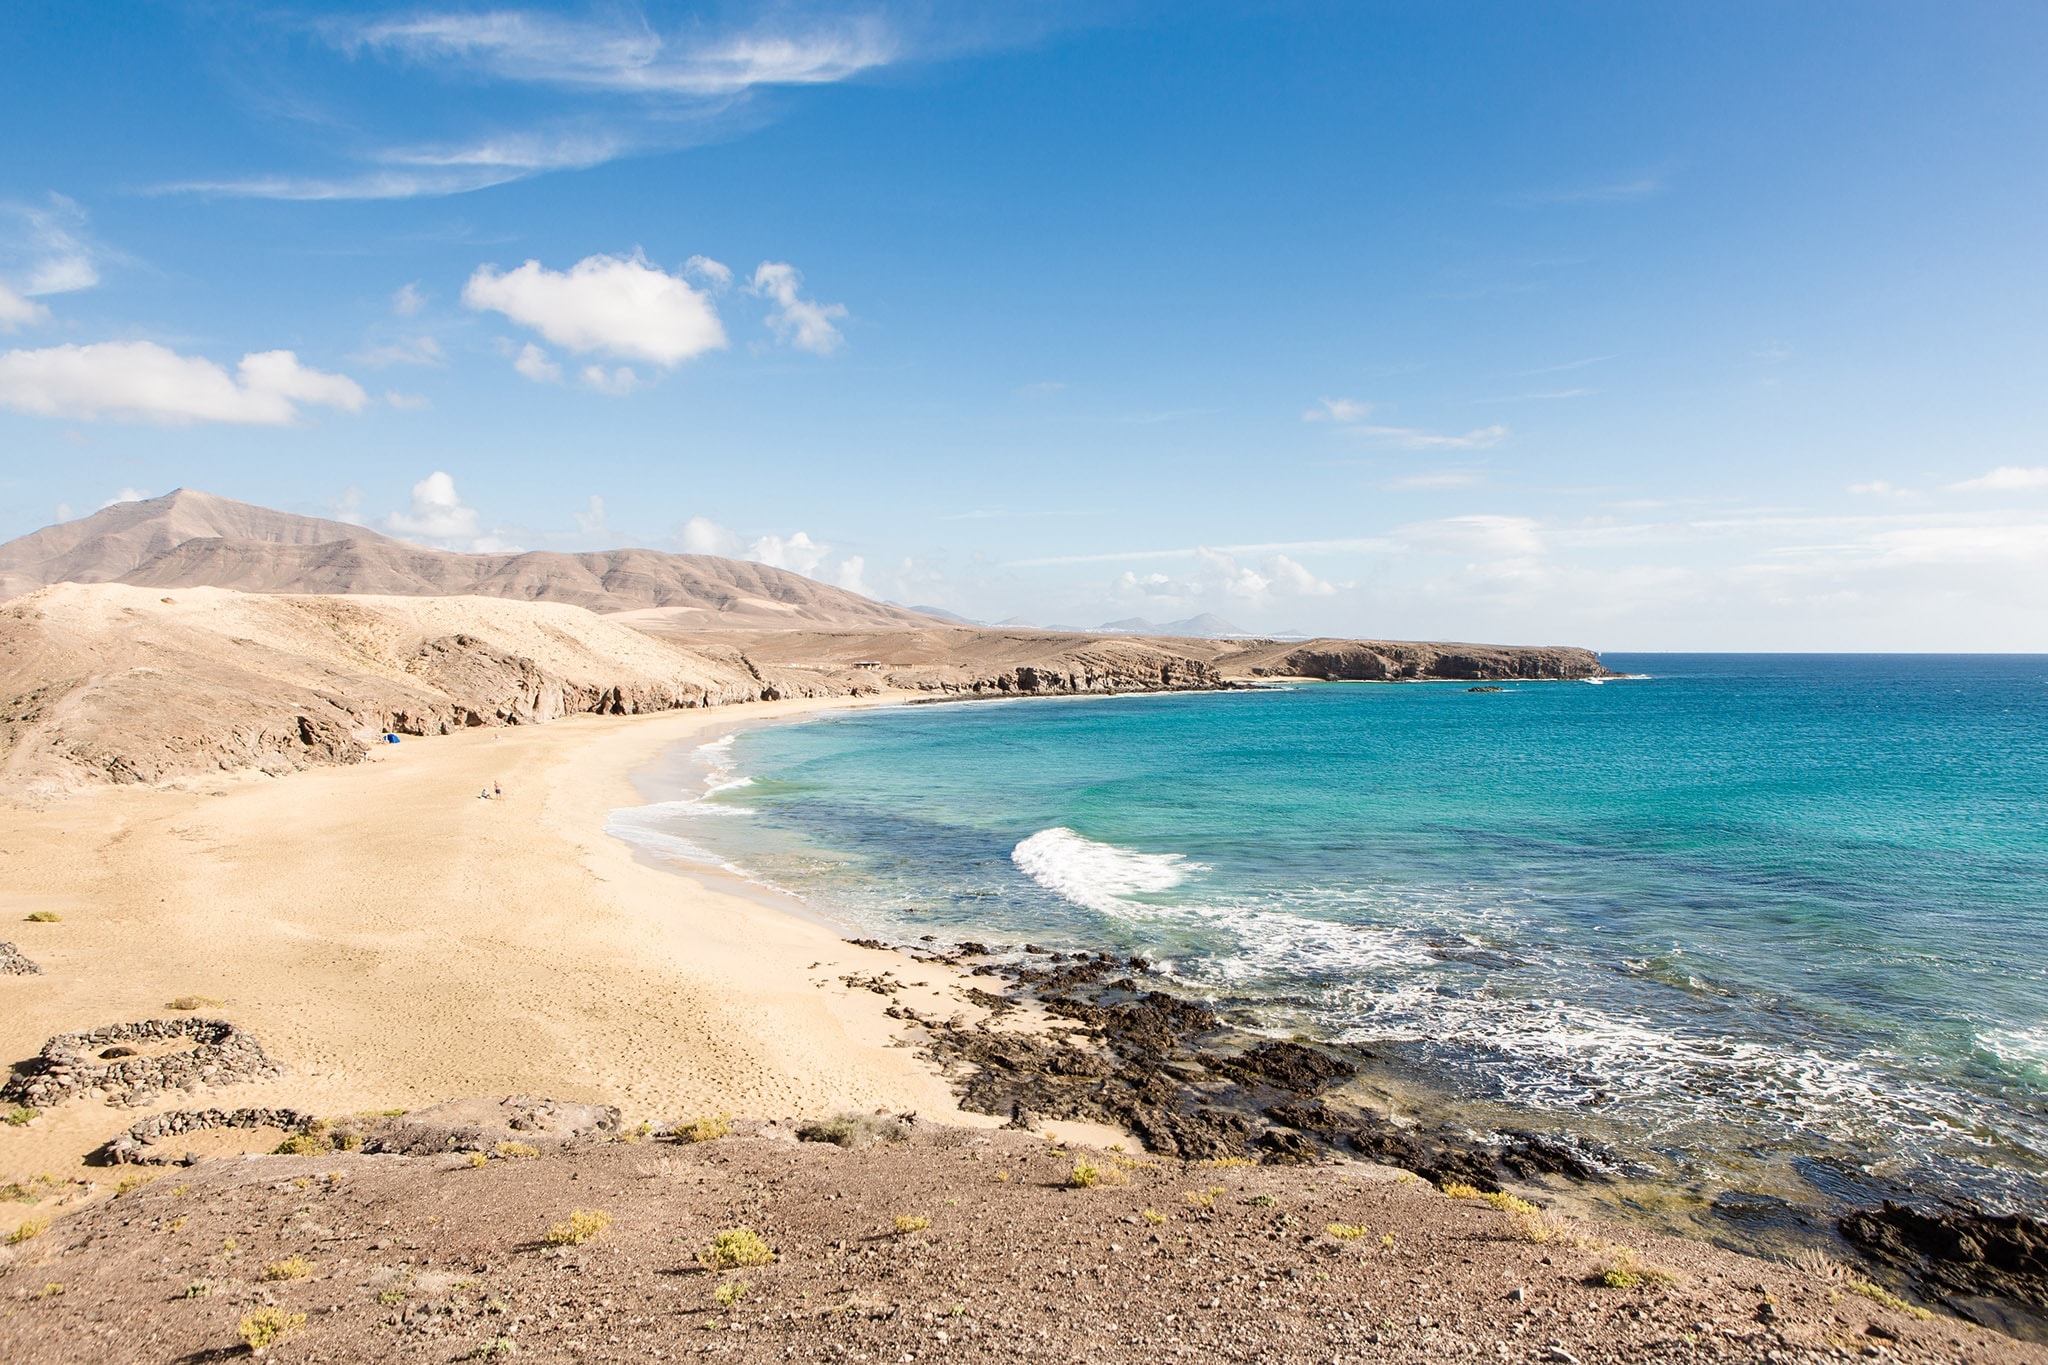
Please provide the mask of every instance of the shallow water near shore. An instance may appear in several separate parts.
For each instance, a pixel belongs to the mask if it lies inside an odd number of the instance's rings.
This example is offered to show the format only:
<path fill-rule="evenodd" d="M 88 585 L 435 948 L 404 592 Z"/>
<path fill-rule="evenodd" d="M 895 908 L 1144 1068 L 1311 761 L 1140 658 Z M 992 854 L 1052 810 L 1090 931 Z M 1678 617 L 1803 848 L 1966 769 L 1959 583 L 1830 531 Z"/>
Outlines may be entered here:
<path fill-rule="evenodd" d="M 1765 1190 L 1803 1203 L 1866 1202 L 1881 1196 L 1966 1197 L 1995 1210 L 2048 1211 L 2048 657 L 1609 656 L 1609 667 L 1648 676 L 1598 685 L 1313 685 L 1256 692 L 891 708 L 741 732 L 696 750 L 660 776 L 659 802 L 618 816 L 615 827 L 658 852 L 784 888 L 849 930 L 907 942 L 922 936 L 1138 953 L 1245 1025 L 1365 1045 L 1474 1126 L 1561 1129 L 1615 1143 L 1637 1187 Z"/>

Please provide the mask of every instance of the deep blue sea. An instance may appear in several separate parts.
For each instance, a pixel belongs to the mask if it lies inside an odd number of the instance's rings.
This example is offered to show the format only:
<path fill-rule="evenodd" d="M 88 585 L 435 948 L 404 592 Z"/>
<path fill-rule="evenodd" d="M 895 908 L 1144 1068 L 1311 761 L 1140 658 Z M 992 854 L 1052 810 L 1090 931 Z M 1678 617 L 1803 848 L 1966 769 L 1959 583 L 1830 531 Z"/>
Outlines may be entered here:
<path fill-rule="evenodd" d="M 1140 953 L 1254 1028 L 1363 1043 L 1469 1125 L 1565 1128 L 1611 1141 L 1648 1177 L 1844 1199 L 1907 1190 L 2048 1211 L 2048 656 L 1607 656 L 1625 681 L 1519 684 L 1483 695 L 1458 684 L 1317 684 L 1250 692 L 900 707 L 740 731 L 654 771 L 651 805 L 615 816 L 615 831 L 671 858 L 721 865 L 790 891 L 847 929 L 907 942 L 922 936 Z"/>

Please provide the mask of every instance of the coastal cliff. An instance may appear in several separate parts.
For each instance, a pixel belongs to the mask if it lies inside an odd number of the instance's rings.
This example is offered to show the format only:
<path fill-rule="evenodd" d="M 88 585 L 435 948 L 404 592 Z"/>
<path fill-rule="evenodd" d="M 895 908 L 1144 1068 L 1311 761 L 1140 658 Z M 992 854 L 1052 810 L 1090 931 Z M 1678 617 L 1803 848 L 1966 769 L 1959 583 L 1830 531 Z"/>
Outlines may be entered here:
<path fill-rule="evenodd" d="M 151 784 L 204 773 L 250 770 L 271 774 L 360 761 L 383 734 L 426 735 L 487 726 L 540 724 L 577 714 L 624 715 L 778 700 L 899 693 L 940 699 L 1199 691 L 1292 678 L 1402 680 L 1574 679 L 1606 674 L 1588 650 L 1333 640 L 1303 643 L 1119 637 L 957 627 L 722 631 L 662 629 L 636 612 L 601 615 L 570 604 L 473 597 L 295 595 L 66 582 L 0 604 L 0 793 L 44 796 L 89 783 Z"/>

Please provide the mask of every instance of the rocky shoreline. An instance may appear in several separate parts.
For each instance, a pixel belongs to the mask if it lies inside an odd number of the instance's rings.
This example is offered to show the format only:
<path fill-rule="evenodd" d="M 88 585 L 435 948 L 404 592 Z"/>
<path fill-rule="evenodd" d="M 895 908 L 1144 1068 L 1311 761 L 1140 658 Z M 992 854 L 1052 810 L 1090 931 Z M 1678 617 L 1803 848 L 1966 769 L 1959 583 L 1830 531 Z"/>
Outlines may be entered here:
<path fill-rule="evenodd" d="M 1407 1170 L 1437 1185 L 1491 1193 L 1605 1185 L 1633 1172 L 1624 1154 L 1571 1132 L 1508 1128 L 1483 1134 L 1451 1122 L 1404 1122 L 1336 1092 L 1380 1061 L 1366 1048 L 1272 1039 L 1231 1026 L 1206 1005 L 1163 990 L 1144 960 L 1103 953 L 1058 953 L 1027 945 L 1021 953 L 995 953 L 979 942 L 963 942 L 950 951 L 910 949 L 918 958 L 964 968 L 997 988 L 972 993 L 991 1017 L 978 1023 L 935 1018 L 899 1004 L 889 1011 L 918 1029 L 923 1049 L 957 1087 L 964 1110 L 1004 1117 L 1019 1130 L 1060 1119 L 1113 1124 L 1135 1134 L 1151 1153 L 1186 1160 L 1247 1160 L 1273 1166 L 1355 1158 Z M 2027 1339 L 2048 1341 L 2048 1224 L 1958 1204 L 1887 1203 L 1874 1208 L 1810 1210 L 1810 1252 L 1864 1263 L 1863 1274 L 1921 1302 Z M 1048 1026 L 1027 1030 L 1004 1027 L 1004 1017 L 1020 1010 L 1043 1012 Z M 1729 1223 L 1730 1243 L 1757 1245 L 1737 1223 Z M 860 983 L 888 994 L 889 978 Z M 1625 1214 L 1626 1200 L 1604 1202 Z"/>

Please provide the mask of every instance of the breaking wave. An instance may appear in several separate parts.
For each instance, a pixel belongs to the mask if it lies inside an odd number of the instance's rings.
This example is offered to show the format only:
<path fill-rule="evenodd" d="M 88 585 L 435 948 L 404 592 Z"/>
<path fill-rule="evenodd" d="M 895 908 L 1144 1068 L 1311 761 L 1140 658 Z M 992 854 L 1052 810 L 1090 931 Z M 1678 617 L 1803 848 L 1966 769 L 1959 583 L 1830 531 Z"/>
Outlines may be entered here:
<path fill-rule="evenodd" d="M 1125 916 L 1157 909 L 1131 899 L 1138 896 L 1161 894 L 1181 884 L 1190 873 L 1206 869 L 1178 854 L 1146 854 L 1091 840 L 1066 827 L 1055 827 L 1038 832 L 1017 844 L 1010 855 L 1015 866 L 1037 884 L 1073 903 L 1108 915 Z"/>

